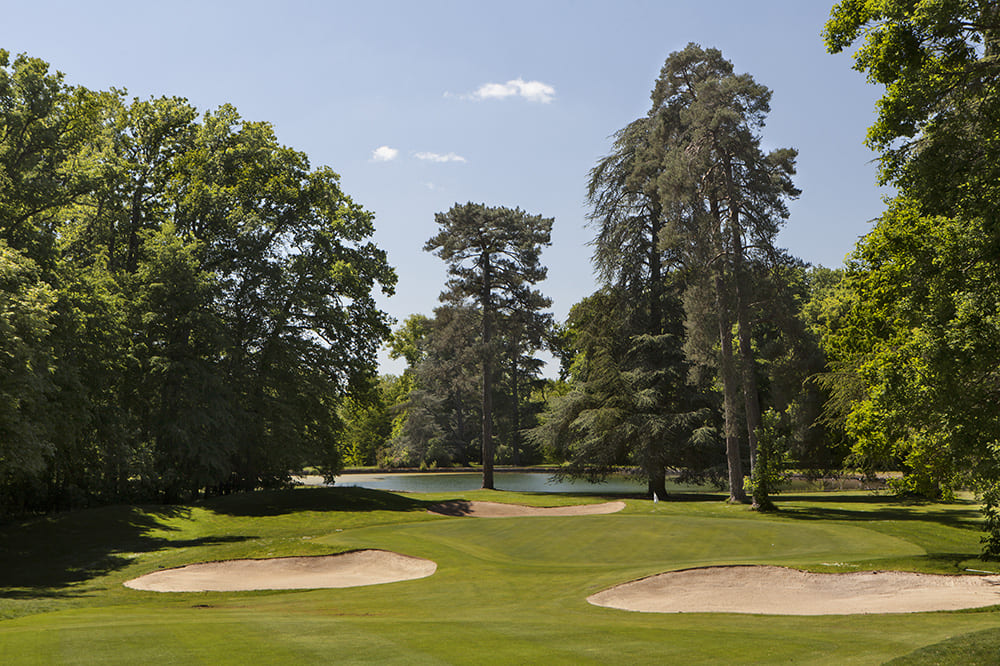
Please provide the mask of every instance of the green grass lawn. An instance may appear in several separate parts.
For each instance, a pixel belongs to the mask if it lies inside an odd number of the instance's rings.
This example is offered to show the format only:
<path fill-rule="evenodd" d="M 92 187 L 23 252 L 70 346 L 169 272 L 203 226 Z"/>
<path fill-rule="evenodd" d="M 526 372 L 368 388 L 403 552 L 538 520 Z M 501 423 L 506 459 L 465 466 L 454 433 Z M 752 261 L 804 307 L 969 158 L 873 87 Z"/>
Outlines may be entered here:
<path fill-rule="evenodd" d="M 672 569 L 732 563 L 780 564 L 824 572 L 879 568 L 946 573 L 1000 568 L 978 560 L 978 512 L 974 503 L 914 504 L 859 492 L 781 496 L 779 513 L 763 515 L 723 503 L 721 495 L 686 496 L 669 501 L 630 500 L 624 513 L 596 516 L 483 519 L 438 517 L 424 511 L 429 503 L 446 499 L 479 499 L 545 505 L 604 501 L 609 498 L 479 491 L 436 495 L 404 495 L 352 488 L 314 488 L 229 497 L 181 507 L 110 507 L 0 525 L 0 664 L 471 663 L 881 664 L 1000 663 L 1000 608 L 961 612 L 812 617 L 723 614 L 640 614 L 590 606 L 585 597 L 613 584 Z M 359 548 L 388 549 L 437 561 L 437 574 L 420 580 L 348 589 L 222 593 L 153 593 L 124 588 L 123 581 L 160 568 L 207 560 L 334 553 Z"/>

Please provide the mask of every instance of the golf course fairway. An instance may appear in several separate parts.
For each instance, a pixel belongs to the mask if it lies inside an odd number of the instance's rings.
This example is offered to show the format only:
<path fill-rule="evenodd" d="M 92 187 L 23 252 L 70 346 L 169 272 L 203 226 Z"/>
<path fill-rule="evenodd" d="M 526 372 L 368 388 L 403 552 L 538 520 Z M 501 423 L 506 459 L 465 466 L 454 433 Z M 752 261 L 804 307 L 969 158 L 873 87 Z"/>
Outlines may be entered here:
<path fill-rule="evenodd" d="M 304 488 L 225 497 L 184 506 L 109 507 L 0 524 L 0 664 L 270 663 L 515 663 L 854 664 L 989 663 L 1000 651 L 1000 606 L 945 612 L 805 616 L 725 613 L 641 613 L 591 605 L 586 597 L 621 584 L 668 571 L 734 565 L 773 565 L 820 573 L 890 570 L 959 575 L 1000 570 L 994 563 L 979 561 L 979 513 L 971 499 L 948 504 L 914 504 L 859 492 L 781 496 L 779 513 L 759 514 L 710 494 L 657 502 L 629 498 L 622 512 L 599 515 L 536 515 L 487 518 L 438 516 L 427 510 L 437 502 L 484 501 L 540 506 L 597 504 L 621 498 L 475 491 L 461 493 L 406 495 L 356 488 Z M 345 588 L 171 593 L 130 589 L 124 583 L 149 573 L 204 562 L 320 556 L 369 549 L 435 562 L 434 573 L 418 579 Z"/>

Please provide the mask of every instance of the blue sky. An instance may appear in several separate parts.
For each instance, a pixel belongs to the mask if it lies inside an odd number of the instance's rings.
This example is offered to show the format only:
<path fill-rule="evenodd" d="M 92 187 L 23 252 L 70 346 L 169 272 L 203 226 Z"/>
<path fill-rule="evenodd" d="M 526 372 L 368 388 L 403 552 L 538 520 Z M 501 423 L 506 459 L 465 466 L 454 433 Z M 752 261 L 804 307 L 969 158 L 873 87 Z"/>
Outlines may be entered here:
<path fill-rule="evenodd" d="M 648 110 L 650 89 L 667 55 L 691 42 L 718 48 L 737 68 L 773 90 L 772 110 L 762 137 L 766 148 L 791 146 L 799 150 L 797 184 L 802 190 L 779 241 L 795 255 L 811 263 L 838 266 L 883 207 L 872 154 L 863 143 L 880 91 L 851 69 L 850 55 L 827 55 L 819 36 L 833 3 L 820 0 L 585 1 L 551 0 L 488 2 L 435 0 L 343 2 L 274 1 L 74 2 L 2 0 L 0 48 L 41 58 L 66 75 L 67 81 L 97 89 L 124 88 L 134 97 L 181 95 L 203 111 L 231 102 L 246 119 L 271 121 L 281 142 L 308 154 L 314 166 L 328 165 L 340 174 L 345 192 L 376 215 L 376 242 L 386 250 L 401 279 L 395 295 L 380 303 L 397 320 L 416 312 L 431 314 L 446 278 L 444 264 L 421 247 L 435 233 L 434 214 L 468 201 L 513 207 L 555 218 L 552 246 L 542 255 L 550 276 L 540 289 L 554 300 L 553 312 L 562 321 L 572 304 L 595 289 L 587 243 L 595 234 L 586 225 L 585 185 L 589 169 L 609 150 L 611 134 Z M 383 362 L 385 371 L 399 371 L 398 363 Z"/>

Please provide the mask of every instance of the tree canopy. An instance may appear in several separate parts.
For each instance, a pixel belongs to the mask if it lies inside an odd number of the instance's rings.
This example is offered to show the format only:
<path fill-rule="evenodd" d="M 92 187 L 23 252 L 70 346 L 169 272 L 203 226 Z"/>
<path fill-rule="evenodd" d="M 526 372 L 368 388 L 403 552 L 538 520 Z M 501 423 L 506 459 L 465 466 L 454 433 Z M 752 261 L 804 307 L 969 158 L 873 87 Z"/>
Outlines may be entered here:
<path fill-rule="evenodd" d="M 389 331 L 389 318 L 375 306 L 374 290 L 391 293 L 396 277 L 383 252 L 372 243 L 373 217 L 340 189 L 338 176 L 328 168 L 312 169 L 306 154 L 280 145 L 269 123 L 244 121 L 230 105 L 202 115 L 182 98 L 166 97 L 129 101 L 121 90 L 97 93 L 68 85 L 41 60 L 0 52 L 0 328 L 3 332 L 0 429 L 0 490 L 12 501 L 2 505 L 17 510 L 159 495 L 168 499 L 283 483 L 305 463 L 335 471 L 339 466 L 337 405 L 349 392 L 361 390 L 375 373 L 375 353 Z"/>
<path fill-rule="evenodd" d="M 837 329 L 826 336 L 832 370 L 826 381 L 840 398 L 835 411 L 857 441 L 854 453 L 869 465 L 897 462 L 906 473 L 898 489 L 927 496 L 947 495 L 958 485 L 972 485 L 984 498 L 989 534 L 984 540 L 987 552 L 1000 555 L 1000 421 L 988 406 L 996 384 L 998 325 L 996 313 L 1000 307 L 997 289 L 999 231 L 996 198 L 1000 145 L 996 138 L 1000 129 L 997 46 L 1000 10 L 995 2 L 950 0 L 942 2 L 842 2 L 835 6 L 824 34 L 829 51 L 838 52 L 859 41 L 854 67 L 887 88 L 878 104 L 879 116 L 868 132 L 868 143 L 880 153 L 882 182 L 895 185 L 899 193 L 852 255 L 844 283 L 844 313 Z"/>
<path fill-rule="evenodd" d="M 440 300 L 454 304 L 473 303 L 480 319 L 481 414 L 482 422 L 481 435 L 484 488 L 494 489 L 493 469 L 495 452 L 493 437 L 493 395 L 498 366 L 498 322 L 501 317 L 520 322 L 519 326 L 504 329 L 512 331 L 528 331 L 544 325 L 548 318 L 541 310 L 550 305 L 550 300 L 531 287 L 545 278 L 547 270 L 540 264 L 540 251 L 550 243 L 552 219 L 526 213 L 521 210 L 470 203 L 457 204 L 448 211 L 435 216 L 440 231 L 425 243 L 425 249 L 447 262 L 450 278 Z"/>

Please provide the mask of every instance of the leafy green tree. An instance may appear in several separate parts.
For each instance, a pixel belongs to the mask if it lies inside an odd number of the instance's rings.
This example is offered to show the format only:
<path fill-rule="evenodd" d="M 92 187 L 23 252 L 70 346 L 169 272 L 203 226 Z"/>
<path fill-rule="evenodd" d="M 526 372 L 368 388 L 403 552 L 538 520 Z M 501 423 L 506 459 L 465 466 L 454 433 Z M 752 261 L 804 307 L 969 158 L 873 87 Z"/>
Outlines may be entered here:
<path fill-rule="evenodd" d="M 928 495 L 948 494 L 957 483 L 970 484 L 982 493 L 990 536 L 984 539 L 985 552 L 999 556 L 995 487 L 1000 475 L 1000 424 L 988 408 L 997 362 L 997 245 L 998 127 L 997 51 L 1000 10 L 996 3 L 953 0 L 933 2 L 838 2 L 823 33 L 829 50 L 836 53 L 861 40 L 854 67 L 885 88 L 867 143 L 880 154 L 880 182 L 897 186 L 899 194 L 871 233 L 858 244 L 846 280 L 848 310 L 838 331 L 826 339 L 839 393 L 836 409 L 857 441 L 856 454 L 869 464 L 900 464 L 906 472 L 900 490 Z"/>
<path fill-rule="evenodd" d="M 8 51 L 0 49 L 0 236 L 8 246 L 25 254 L 45 270 L 51 270 L 57 234 L 53 219 L 55 210 L 74 201 L 79 196 L 90 191 L 94 174 L 87 164 L 76 159 L 95 133 L 100 113 L 99 98 L 85 89 L 65 85 L 62 73 L 51 73 L 48 63 L 21 54 L 11 62 Z"/>
<path fill-rule="evenodd" d="M 835 406 L 856 443 L 854 451 L 859 463 L 869 469 L 902 467 L 906 473 L 899 489 L 929 496 L 941 496 L 959 483 L 988 481 L 996 473 L 997 459 L 990 442 L 1000 438 L 1000 423 L 990 407 L 989 397 L 1000 353 L 996 315 L 1000 298 L 994 282 L 1000 275 L 987 247 L 987 237 L 980 222 L 920 215 L 916 206 L 898 198 L 852 256 L 844 282 L 850 297 L 837 329 L 823 339 L 831 358 L 831 384 L 836 381 Z"/>
<path fill-rule="evenodd" d="M 346 465 L 358 467 L 377 465 L 379 453 L 388 447 L 393 431 L 395 409 L 405 401 L 411 388 L 408 378 L 391 375 L 383 375 L 378 378 L 377 383 L 368 390 L 363 392 L 358 391 L 345 397 L 340 405 L 338 412 L 343 425 L 343 431 L 340 437 L 340 445 Z"/>
<path fill-rule="evenodd" d="M 143 360 L 142 385 L 144 421 L 154 452 L 157 483 L 168 501 L 176 501 L 206 488 L 216 487 L 229 480 L 234 444 L 231 434 L 234 430 L 233 403 L 218 364 L 223 348 L 222 323 L 213 307 L 217 289 L 213 275 L 201 269 L 198 259 L 200 243 L 180 236 L 170 221 L 144 236 L 143 255 L 147 258 L 141 265 L 137 276 L 140 287 L 134 302 L 136 316 L 141 320 L 136 326 L 143 334 L 132 351 Z"/>
<path fill-rule="evenodd" d="M 37 508 L 67 508 L 83 502 L 118 502 L 150 499 L 154 493 L 151 480 L 156 476 L 151 451 L 143 439 L 140 405 L 145 405 L 146 397 L 142 391 L 142 371 L 132 343 L 136 341 L 135 321 L 129 304 L 129 294 L 108 270 L 105 256 L 99 251 L 93 255 L 77 253 L 80 247 L 66 235 L 64 241 L 73 250 L 62 248 L 58 270 L 58 288 L 53 331 L 50 337 L 55 358 L 52 377 L 57 389 L 51 397 L 49 409 L 60 416 L 53 423 L 53 443 L 56 448 L 44 477 L 47 490 L 45 496 L 37 498 Z"/>
<path fill-rule="evenodd" d="M 503 404 L 498 414 L 505 423 L 500 429 L 505 457 L 514 465 L 522 465 L 522 453 L 532 454 L 524 450 L 523 430 L 533 425 L 533 421 L 542 404 L 530 401 L 532 390 L 539 384 L 544 362 L 535 355 L 544 346 L 552 324 L 552 314 L 541 311 L 551 305 L 551 300 L 536 293 L 527 298 L 520 308 L 509 313 L 501 319 L 499 346 L 501 353 L 499 361 L 501 380 L 498 385 L 508 390 L 500 390 L 498 398 Z"/>
<path fill-rule="evenodd" d="M 1000 68 L 1000 6 L 990 0 L 942 0 L 918 3 L 911 0 L 849 0 L 835 4 L 823 34 L 829 52 L 838 53 L 860 41 L 854 56 L 854 68 L 866 74 L 871 82 L 885 86 L 885 93 L 877 103 L 878 117 L 868 131 L 867 144 L 880 154 L 880 183 L 897 185 L 912 201 L 919 202 L 921 214 L 977 216 L 994 220 L 1000 169 L 995 157 L 1000 151 L 1000 139 L 995 131 L 999 122 L 1000 91 L 995 84 Z"/>
<path fill-rule="evenodd" d="M 65 85 L 62 74 L 51 72 L 48 63 L 20 54 L 12 62 L 7 52 L 0 49 L 0 247 L 3 251 L 3 283 L 0 294 L 5 352 L 0 354 L 10 366 L 0 372 L 7 391 L 3 400 L 7 412 L 0 420 L 0 429 L 8 430 L 0 437 L 11 449 L 3 453 L 5 473 L 0 474 L 0 491 L 13 495 L 3 506 L 14 511 L 50 507 L 54 496 L 48 489 L 48 470 L 63 448 L 63 434 L 80 423 L 67 403 L 59 375 L 65 365 L 62 335 L 64 314 L 59 272 L 61 211 L 89 192 L 95 176 L 94 162 L 86 158 L 86 151 L 99 129 L 100 97 L 84 89 Z"/>
<path fill-rule="evenodd" d="M 478 309 L 481 323 L 482 421 L 481 438 L 484 488 L 494 489 L 493 471 L 495 452 L 493 429 L 493 403 L 494 383 L 498 368 L 496 335 L 499 315 L 508 312 L 535 312 L 544 299 L 532 286 L 545 278 L 546 270 L 539 262 L 541 248 L 550 244 L 552 219 L 529 215 L 519 209 L 493 208 L 471 203 L 463 205 L 456 204 L 448 212 L 436 214 L 436 220 L 441 230 L 424 245 L 425 251 L 432 252 L 446 262 L 451 276 L 441 297 L 445 301 L 460 303 L 470 300 Z"/>
<path fill-rule="evenodd" d="M 53 447 L 46 410 L 49 395 L 54 389 L 49 373 L 52 362 L 52 352 L 48 339 L 52 326 L 55 295 L 51 287 L 41 280 L 39 267 L 30 259 L 0 241 L 0 487 L 43 470 Z"/>
<path fill-rule="evenodd" d="M 407 370 L 411 370 L 417 366 L 424 356 L 424 344 L 428 335 L 431 321 L 426 315 L 414 314 L 407 317 L 401 326 L 392 332 L 387 342 L 389 349 L 389 356 L 394 359 L 403 358 L 407 364 Z"/>
<path fill-rule="evenodd" d="M 359 392 L 374 377 L 375 353 L 388 332 L 388 317 L 374 305 L 373 289 L 391 292 L 396 278 L 383 252 L 372 244 L 373 217 L 341 191 L 338 176 L 327 168 L 312 169 L 305 154 L 279 145 L 270 124 L 245 122 L 230 105 L 203 116 L 179 97 L 126 101 L 123 92 L 96 93 L 68 86 L 40 60 L 0 53 L 0 244 L 4 249 L 4 326 L 18 338 L 4 341 L 15 365 L 4 378 L 21 383 L 8 405 L 16 407 L 17 421 L 4 417 L 0 428 L 10 428 L 10 451 L 0 452 L 0 490 L 18 498 L 24 510 L 167 494 L 170 498 L 286 482 L 290 471 L 310 462 L 331 471 L 340 467 L 338 407 L 346 394 Z"/>
<path fill-rule="evenodd" d="M 835 340 L 843 327 L 850 324 L 846 317 L 852 305 L 854 295 L 848 287 L 845 269 L 830 269 L 816 266 L 807 273 L 808 298 L 803 304 L 801 317 L 806 328 L 823 354 L 822 366 L 810 376 L 805 386 L 817 406 L 808 422 L 822 440 L 827 443 L 824 451 L 830 455 L 827 467 L 832 469 L 845 462 L 853 444 L 846 431 L 846 420 L 853 402 L 862 397 L 862 385 L 860 377 L 849 365 L 842 363 L 831 364 L 831 355 L 836 345 Z M 876 471 L 869 467 L 868 472 Z"/>
<path fill-rule="evenodd" d="M 649 310 L 650 334 L 656 334 L 662 326 L 661 304 L 664 289 L 663 284 L 672 256 L 661 247 L 660 236 L 665 226 L 665 214 L 656 187 L 656 179 L 661 167 L 657 162 L 656 137 L 652 135 L 653 122 L 648 118 L 640 118 L 616 133 L 612 152 L 591 169 L 587 193 L 592 209 L 589 223 L 597 229 L 597 234 L 591 244 L 594 248 L 592 259 L 599 278 L 607 285 L 615 285 L 641 300 Z"/>
<path fill-rule="evenodd" d="M 677 252 L 660 241 L 676 209 L 660 195 L 658 181 L 663 171 L 662 154 L 656 120 L 650 116 L 635 120 L 616 134 L 612 152 L 591 169 L 587 197 L 591 205 L 590 224 L 596 228 L 593 260 L 598 276 L 606 286 L 605 307 L 608 294 L 622 300 L 614 309 L 618 316 L 641 328 L 614 328 L 621 340 L 607 340 L 601 356 L 587 361 L 596 365 L 585 373 L 585 388 L 557 401 L 558 407 L 542 430 L 549 447 L 561 440 L 569 442 L 584 435 L 587 445 L 579 444 L 578 451 L 592 457 L 591 463 L 574 453 L 577 464 L 605 475 L 616 464 L 622 464 L 632 445 L 622 442 L 608 448 L 617 438 L 608 436 L 629 422 L 634 426 L 644 419 L 649 427 L 637 450 L 647 463 L 641 467 L 652 495 L 665 496 L 665 460 L 672 456 L 661 453 L 679 440 L 675 432 L 670 442 L 650 439 L 651 432 L 666 436 L 670 415 L 664 412 L 675 392 L 689 389 L 683 375 L 658 366 L 673 356 L 669 348 L 677 339 L 670 336 L 665 309 L 669 309 L 666 282 L 678 263 Z M 617 400 L 632 406 L 621 412 L 603 412 L 620 418 L 595 422 L 585 430 L 568 427 L 577 420 L 577 413 L 596 414 L 593 409 Z M 639 360 L 658 363 L 649 370 L 662 373 L 659 379 L 637 376 L 643 372 L 636 364 Z M 643 399 L 644 392 L 660 395 L 653 403 Z M 672 388 L 662 383 L 667 376 L 680 383 Z M 666 357 L 641 359 L 651 353 Z"/>

